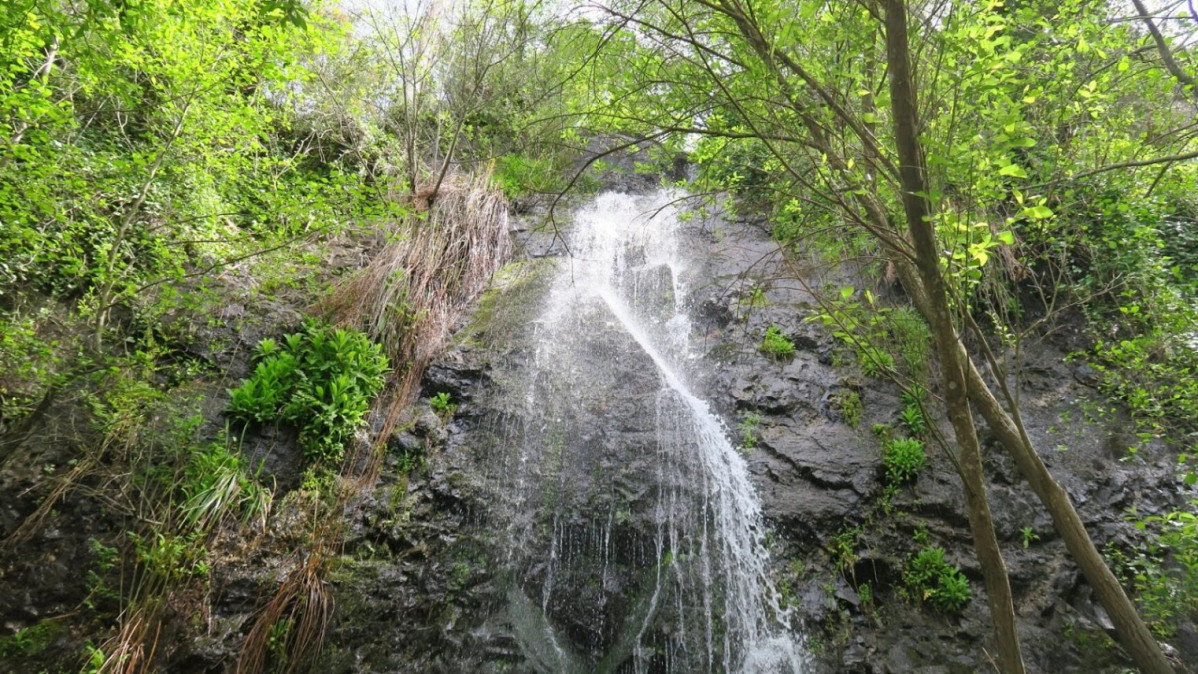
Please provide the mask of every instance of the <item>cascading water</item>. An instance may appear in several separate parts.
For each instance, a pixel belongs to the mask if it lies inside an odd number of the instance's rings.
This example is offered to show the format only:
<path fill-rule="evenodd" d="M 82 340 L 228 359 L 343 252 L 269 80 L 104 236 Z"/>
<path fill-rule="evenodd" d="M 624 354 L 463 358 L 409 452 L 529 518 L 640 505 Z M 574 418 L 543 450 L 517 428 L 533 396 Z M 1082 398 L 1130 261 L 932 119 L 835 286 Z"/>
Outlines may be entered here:
<path fill-rule="evenodd" d="M 525 666 L 544 673 L 669 672 L 798 673 L 804 659 L 768 579 L 760 509 L 742 458 L 729 441 L 725 428 L 688 386 L 688 367 L 696 361 L 689 346 L 690 326 L 685 310 L 687 261 L 680 244 L 680 223 L 668 193 L 639 197 L 607 193 L 577 213 L 569 242 L 570 255 L 562 259 L 535 328 L 534 354 L 497 375 L 508 401 L 505 412 L 494 419 L 490 482 L 497 500 L 485 524 L 501 552 L 501 576 L 509 586 L 492 622 L 509 635 Z"/>

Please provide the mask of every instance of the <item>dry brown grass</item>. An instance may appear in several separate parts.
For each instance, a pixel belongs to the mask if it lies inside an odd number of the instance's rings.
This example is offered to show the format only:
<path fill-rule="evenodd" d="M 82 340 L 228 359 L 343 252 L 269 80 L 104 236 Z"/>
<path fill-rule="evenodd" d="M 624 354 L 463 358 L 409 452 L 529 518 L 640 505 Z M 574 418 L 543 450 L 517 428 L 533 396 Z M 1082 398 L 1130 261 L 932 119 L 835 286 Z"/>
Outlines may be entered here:
<path fill-rule="evenodd" d="M 333 323 L 360 328 L 382 344 L 395 369 L 380 400 L 386 402 L 376 411 L 382 427 L 376 438 L 385 439 L 393 430 L 404 407 L 413 399 L 426 366 L 443 348 L 455 322 L 482 291 L 510 253 L 506 204 L 501 192 L 491 186 L 489 174 L 470 177 L 458 175 L 446 178 L 430 211 L 414 213 L 398 224 L 395 241 L 387 246 L 362 272 L 343 284 L 313 308 L 330 319 Z"/>
<path fill-rule="evenodd" d="M 430 210 L 414 212 L 396 224 L 393 239 L 361 272 L 340 285 L 311 309 L 337 325 L 361 329 L 382 345 L 394 368 L 374 410 L 374 442 L 360 443 L 345 465 L 344 478 L 333 497 L 337 504 L 316 515 L 308 552 L 299 553 L 303 561 L 288 575 L 258 615 L 242 647 L 237 673 L 260 674 L 265 671 L 297 672 L 317 657 L 334 608 L 324 580 L 344 534 L 341 518 L 345 504 L 371 487 L 379 469 L 382 445 L 395 428 L 405 407 L 415 398 L 425 367 L 443 350 L 454 324 L 485 288 L 509 254 L 506 203 L 501 192 L 491 187 L 489 175 L 457 176 L 446 178 Z"/>
<path fill-rule="evenodd" d="M 290 674 L 303 671 L 311 665 L 318 655 L 334 610 L 334 602 L 324 580 L 331 564 L 331 557 L 318 550 L 308 554 L 286 577 L 272 598 L 259 613 L 244 643 L 236 670 L 237 674 L 261 674 L 268 671 Z"/>

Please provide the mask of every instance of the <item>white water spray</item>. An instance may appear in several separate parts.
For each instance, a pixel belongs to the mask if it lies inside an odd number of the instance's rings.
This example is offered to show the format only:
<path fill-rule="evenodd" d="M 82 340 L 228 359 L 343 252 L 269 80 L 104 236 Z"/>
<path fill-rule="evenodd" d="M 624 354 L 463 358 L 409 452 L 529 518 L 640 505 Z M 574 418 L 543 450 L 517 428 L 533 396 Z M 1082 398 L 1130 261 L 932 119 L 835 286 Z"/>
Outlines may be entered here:
<path fill-rule="evenodd" d="M 632 670 L 638 672 L 720 672 L 752 674 L 799 674 L 804 657 L 769 579 L 760 508 L 743 459 L 730 443 L 726 429 L 688 385 L 690 325 L 684 309 L 686 260 L 679 235 L 680 224 L 669 193 L 640 197 L 608 193 L 577 213 L 570 239 L 571 257 L 563 260 L 538 323 L 535 362 L 526 370 L 525 423 L 510 439 L 517 451 L 501 480 L 515 494 L 508 534 L 512 542 L 509 563 L 526 577 L 510 595 L 509 621 L 524 654 L 542 672 L 608 672 Z"/>

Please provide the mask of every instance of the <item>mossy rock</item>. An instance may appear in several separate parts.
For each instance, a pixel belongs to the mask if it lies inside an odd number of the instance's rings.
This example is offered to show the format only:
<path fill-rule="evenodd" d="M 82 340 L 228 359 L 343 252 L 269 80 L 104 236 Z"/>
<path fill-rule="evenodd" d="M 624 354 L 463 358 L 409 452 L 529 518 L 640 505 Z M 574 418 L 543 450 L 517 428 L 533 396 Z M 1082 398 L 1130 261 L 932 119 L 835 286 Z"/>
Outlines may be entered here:
<path fill-rule="evenodd" d="M 539 310 L 539 301 L 545 294 L 557 268 L 556 260 L 548 258 L 513 261 L 496 272 L 491 287 L 482 295 L 467 325 L 458 332 L 456 338 L 457 344 L 487 348 L 501 348 L 506 344 L 515 343 L 510 337 L 532 323 Z"/>

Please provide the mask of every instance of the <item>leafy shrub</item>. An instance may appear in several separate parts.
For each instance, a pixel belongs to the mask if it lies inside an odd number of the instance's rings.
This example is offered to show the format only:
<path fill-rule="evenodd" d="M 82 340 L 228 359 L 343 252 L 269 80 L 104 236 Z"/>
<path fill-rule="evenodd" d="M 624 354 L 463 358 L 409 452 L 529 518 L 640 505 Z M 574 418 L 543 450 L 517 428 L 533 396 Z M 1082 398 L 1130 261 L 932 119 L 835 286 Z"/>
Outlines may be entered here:
<path fill-rule="evenodd" d="M 899 306 L 889 312 L 887 324 L 890 335 L 890 339 L 902 365 L 902 370 L 907 376 L 917 380 L 926 377 L 932 340 L 928 327 L 916 310 L 909 306 Z"/>
<path fill-rule="evenodd" d="M 200 531 L 208 531 L 228 516 L 240 515 L 246 521 L 265 514 L 270 502 L 271 492 L 252 478 L 246 468 L 244 458 L 225 437 L 191 454 L 185 469 L 183 488 L 183 506 L 187 522 Z"/>
<path fill-rule="evenodd" d="M 1158 431 L 1186 432 L 1198 429 L 1198 375 L 1198 354 L 1179 336 L 1170 337 L 1162 334 L 1148 334 L 1114 342 L 1099 342 L 1094 349 L 1095 362 L 1090 363 L 1102 373 L 1101 387 L 1103 392 L 1127 402 L 1137 423 L 1149 430 Z"/>
<path fill-rule="evenodd" d="M 300 442 L 306 457 L 313 461 L 340 461 L 346 443 L 364 421 L 371 400 L 382 388 L 388 363 L 379 346 L 357 331 L 327 328 L 308 321 L 299 332 L 287 336 L 281 345 L 272 340 L 263 340 L 256 350 L 257 363 L 252 376 L 236 389 L 231 390 L 229 413 L 247 422 L 284 421 L 293 423 L 299 428 Z"/>
<path fill-rule="evenodd" d="M 781 359 L 793 357 L 795 353 L 795 345 L 791 340 L 781 333 L 780 329 L 776 326 L 770 326 L 766 331 L 762 341 L 759 346 L 759 350 L 763 353 L 774 358 Z"/>
<path fill-rule="evenodd" d="M 1136 598 L 1154 631 L 1166 638 L 1175 635 L 1178 623 L 1198 618 L 1198 513 L 1198 501 L 1191 501 L 1192 511 L 1174 511 L 1161 516 L 1150 516 L 1136 522 L 1136 527 L 1151 534 L 1150 543 L 1130 555 L 1117 551 L 1111 556 L 1117 565 L 1122 567 L 1136 590 Z"/>
<path fill-rule="evenodd" d="M 902 392 L 901 398 L 905 406 L 900 415 L 900 421 L 907 429 L 912 436 L 922 436 L 927 430 L 927 422 L 922 405 L 927 392 L 917 385 L 910 389 Z"/>
<path fill-rule="evenodd" d="M 763 307 L 768 306 L 769 301 L 765 293 L 765 289 L 759 285 L 755 285 L 750 292 L 748 299 L 748 304 L 753 307 Z"/>
<path fill-rule="evenodd" d="M 59 618 L 50 618 L 19 630 L 10 636 L 0 638 L 0 657 L 6 658 L 31 657 L 43 652 L 53 645 L 55 641 L 63 637 L 67 630 L 66 624 Z"/>
<path fill-rule="evenodd" d="M 495 163 L 493 177 L 507 198 L 512 199 L 529 194 L 555 192 L 561 187 L 560 169 L 547 159 L 510 154 L 498 158 Z"/>
<path fill-rule="evenodd" d="M 924 467 L 927 460 L 924 443 L 917 439 L 911 438 L 893 438 L 885 445 L 883 453 L 883 464 L 885 471 L 886 482 L 893 484 L 899 484 L 913 480 Z"/>
<path fill-rule="evenodd" d="M 927 427 L 925 418 L 922 409 L 917 405 L 907 405 L 900 414 L 900 419 L 902 423 L 912 435 L 920 436 L 925 432 Z"/>
<path fill-rule="evenodd" d="M 928 602 L 939 611 L 946 613 L 959 612 L 971 599 L 971 591 L 969 583 L 959 569 L 944 560 L 945 551 L 938 547 L 929 547 L 921 550 L 909 560 L 904 571 L 904 580 L 908 593 L 919 600 Z"/>

